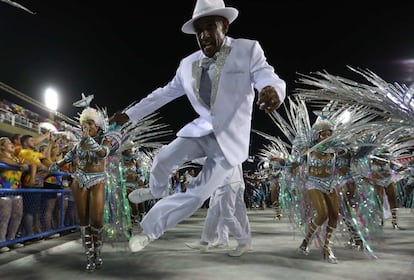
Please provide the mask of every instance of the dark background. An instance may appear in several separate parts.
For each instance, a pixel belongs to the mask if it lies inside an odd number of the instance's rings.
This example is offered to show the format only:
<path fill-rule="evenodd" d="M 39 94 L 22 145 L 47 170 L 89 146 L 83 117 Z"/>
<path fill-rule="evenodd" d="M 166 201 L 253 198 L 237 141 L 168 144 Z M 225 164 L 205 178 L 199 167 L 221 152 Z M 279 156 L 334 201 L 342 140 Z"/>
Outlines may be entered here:
<path fill-rule="evenodd" d="M 42 102 L 45 88 L 52 85 L 60 94 L 59 111 L 73 119 L 79 110 L 70 104 L 81 98 L 81 93 L 95 95 L 92 105 L 106 107 L 110 115 L 147 95 L 150 91 L 167 83 L 173 76 L 181 58 L 198 49 L 195 37 L 181 32 L 181 25 L 192 17 L 195 0 L 165 1 L 32 1 L 16 1 L 38 14 L 32 15 L 24 11 L 0 2 L 0 81 Z M 388 1 L 384 4 L 355 1 L 311 1 L 227 0 L 226 4 L 239 10 L 239 16 L 230 27 L 229 36 L 256 39 L 261 43 L 269 62 L 287 83 L 288 95 L 298 86 L 295 82 L 297 74 L 325 70 L 332 74 L 353 78 L 353 74 L 345 65 L 370 69 L 387 81 L 409 84 L 413 83 L 414 39 L 413 33 L 414 19 L 406 1 Z M 160 111 L 164 121 L 176 131 L 196 116 L 184 96 L 163 107 Z M 274 134 L 278 132 L 268 116 L 255 108 L 252 128 Z M 263 138 L 252 134 L 252 155 L 261 147 Z M 4 96 L 12 101 L 14 96 Z"/>

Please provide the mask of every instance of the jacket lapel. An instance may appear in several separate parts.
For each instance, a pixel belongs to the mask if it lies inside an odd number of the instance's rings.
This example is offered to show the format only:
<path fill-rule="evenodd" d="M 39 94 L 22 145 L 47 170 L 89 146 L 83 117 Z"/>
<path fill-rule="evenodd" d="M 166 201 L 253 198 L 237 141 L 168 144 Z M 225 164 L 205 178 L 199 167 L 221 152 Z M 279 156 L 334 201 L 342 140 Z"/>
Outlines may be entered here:
<path fill-rule="evenodd" d="M 203 104 L 205 107 L 204 103 L 201 98 L 199 92 L 201 75 L 202 73 L 202 68 L 198 65 L 200 65 L 200 59 L 197 60 L 193 61 L 192 66 L 192 72 L 193 90 L 196 97 L 200 104 Z"/>

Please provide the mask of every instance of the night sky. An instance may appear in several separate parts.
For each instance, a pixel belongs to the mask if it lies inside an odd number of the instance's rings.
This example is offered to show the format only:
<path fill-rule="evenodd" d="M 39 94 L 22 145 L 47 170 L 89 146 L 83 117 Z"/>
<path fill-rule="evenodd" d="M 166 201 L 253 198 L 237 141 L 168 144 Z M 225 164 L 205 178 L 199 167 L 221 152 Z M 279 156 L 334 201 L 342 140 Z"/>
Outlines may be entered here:
<path fill-rule="evenodd" d="M 0 81 L 42 102 L 45 89 L 50 86 L 58 91 L 60 98 L 59 112 L 74 118 L 79 110 L 70 105 L 80 98 L 82 93 L 95 95 L 92 104 L 107 108 L 110 115 L 147 95 L 150 91 L 167 83 L 174 75 L 180 59 L 198 49 L 195 37 L 181 32 L 181 25 L 191 17 L 195 2 L 191 0 L 165 1 L 45 1 L 16 1 L 38 14 L 33 15 L 0 1 Z M 372 0 L 372 4 L 361 1 L 292 1 L 248 0 L 227 0 L 225 4 L 239 9 L 239 16 L 230 27 L 229 36 L 256 39 L 261 43 L 270 64 L 275 67 L 277 74 L 287 82 L 289 95 L 296 86 L 297 74 L 325 70 L 329 73 L 352 78 L 352 74 L 345 65 L 372 70 L 387 81 L 411 84 L 414 79 L 414 18 L 406 1 L 387 1 L 384 5 Z M 177 131 L 196 116 L 186 99 L 182 97 L 163 107 L 160 111 L 164 121 Z M 265 114 L 255 108 L 252 128 L 270 133 L 274 132 L 275 126 Z M 5 96 L 6 99 L 14 100 L 12 96 Z M 252 136 L 253 143 L 258 136 Z"/>

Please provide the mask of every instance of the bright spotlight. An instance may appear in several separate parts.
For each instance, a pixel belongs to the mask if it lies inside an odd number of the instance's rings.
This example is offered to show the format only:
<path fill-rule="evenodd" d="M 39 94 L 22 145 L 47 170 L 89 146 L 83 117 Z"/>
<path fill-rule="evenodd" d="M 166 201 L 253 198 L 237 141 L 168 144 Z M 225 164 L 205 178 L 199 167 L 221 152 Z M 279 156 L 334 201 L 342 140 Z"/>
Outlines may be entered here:
<path fill-rule="evenodd" d="M 45 92 L 45 105 L 50 109 L 56 111 L 58 107 L 58 98 L 57 93 L 54 89 L 50 88 L 47 88 Z"/>

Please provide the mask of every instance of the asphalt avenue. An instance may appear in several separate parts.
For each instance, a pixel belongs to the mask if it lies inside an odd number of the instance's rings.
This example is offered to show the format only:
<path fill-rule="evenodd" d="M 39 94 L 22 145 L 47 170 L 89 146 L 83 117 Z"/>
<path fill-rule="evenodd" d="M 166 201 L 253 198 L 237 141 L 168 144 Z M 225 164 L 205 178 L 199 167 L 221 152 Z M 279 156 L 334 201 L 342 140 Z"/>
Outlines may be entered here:
<path fill-rule="evenodd" d="M 226 256 L 229 249 L 218 249 L 203 253 L 187 248 L 184 243 L 196 241 L 200 238 L 206 209 L 200 209 L 193 215 L 165 233 L 160 239 L 147 246 L 143 251 L 135 253 L 129 252 L 126 242 L 106 243 L 103 248 L 104 267 L 94 272 L 84 271 L 85 259 L 77 231 L 55 239 L 40 241 L 24 247 L 0 254 L 0 275 L 1 280 L 16 279 L 72 279 L 147 279 L 200 280 L 215 279 L 260 280 L 264 279 L 337 280 L 349 279 L 384 280 L 414 280 L 414 209 L 399 209 L 399 224 L 406 230 L 394 230 L 391 226 L 391 220 L 385 220 L 384 229 L 384 241 L 375 245 L 376 260 L 367 254 L 346 248 L 344 244 L 348 236 L 339 232 L 335 236 L 334 248 L 339 264 L 330 264 L 323 260 L 321 248 L 312 247 L 308 257 L 296 251 L 302 239 L 301 234 L 293 228 L 285 216 L 280 220 L 274 219 L 274 209 L 248 210 L 253 236 L 253 249 L 239 258 Z M 235 240 L 231 238 L 230 248 L 236 246 Z"/>

